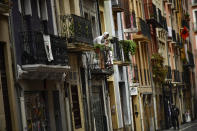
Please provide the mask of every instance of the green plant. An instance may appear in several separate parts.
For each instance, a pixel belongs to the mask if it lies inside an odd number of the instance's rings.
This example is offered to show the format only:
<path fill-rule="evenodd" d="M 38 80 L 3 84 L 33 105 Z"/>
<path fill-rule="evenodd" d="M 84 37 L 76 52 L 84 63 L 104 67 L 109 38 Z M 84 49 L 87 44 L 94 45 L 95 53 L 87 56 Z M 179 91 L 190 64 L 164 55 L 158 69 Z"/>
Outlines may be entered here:
<path fill-rule="evenodd" d="M 163 65 L 164 59 L 159 53 L 154 53 L 156 54 L 152 54 L 151 61 L 152 66 L 153 80 L 159 84 L 160 84 L 164 83 L 166 75 L 167 75 L 167 70 L 168 70 L 166 66 Z"/>
<path fill-rule="evenodd" d="M 123 49 L 124 54 L 126 61 L 130 61 L 129 58 L 129 54 L 134 55 L 135 55 L 136 51 L 136 43 L 134 41 L 130 40 L 122 40 L 118 43 L 120 43 Z"/>

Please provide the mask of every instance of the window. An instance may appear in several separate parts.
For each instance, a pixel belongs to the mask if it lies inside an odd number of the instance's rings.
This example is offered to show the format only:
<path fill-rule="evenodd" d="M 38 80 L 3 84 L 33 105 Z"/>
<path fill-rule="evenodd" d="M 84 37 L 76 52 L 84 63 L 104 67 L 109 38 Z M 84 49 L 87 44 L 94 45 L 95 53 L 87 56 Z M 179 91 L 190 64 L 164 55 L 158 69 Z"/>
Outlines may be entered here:
<path fill-rule="evenodd" d="M 18 0 L 18 4 L 19 12 L 23 14 L 24 15 L 32 15 L 31 4 L 31 0 Z"/>
<path fill-rule="evenodd" d="M 40 2 L 38 2 L 40 13 L 41 19 L 44 20 L 48 20 L 47 6 L 46 0 L 37 0 Z"/>
<path fill-rule="evenodd" d="M 72 85 L 71 87 L 72 97 L 72 103 L 73 109 L 72 107 L 74 118 L 74 124 L 76 129 L 81 128 L 82 127 L 81 120 L 80 109 L 79 100 L 78 93 L 78 89 L 76 85 Z"/>

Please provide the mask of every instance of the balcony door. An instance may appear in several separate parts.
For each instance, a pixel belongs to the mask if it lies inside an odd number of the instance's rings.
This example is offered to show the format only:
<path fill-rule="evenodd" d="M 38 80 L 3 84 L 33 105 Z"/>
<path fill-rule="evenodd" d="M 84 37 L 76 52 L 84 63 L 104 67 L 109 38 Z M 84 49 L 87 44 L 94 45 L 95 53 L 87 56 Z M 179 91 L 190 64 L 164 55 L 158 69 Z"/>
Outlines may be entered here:
<path fill-rule="evenodd" d="M 107 123 L 105 114 L 104 109 L 104 105 L 102 91 L 102 86 L 94 86 L 92 90 L 93 90 L 92 93 L 92 98 L 93 110 L 92 108 L 94 116 L 95 127 L 96 131 L 107 131 Z"/>

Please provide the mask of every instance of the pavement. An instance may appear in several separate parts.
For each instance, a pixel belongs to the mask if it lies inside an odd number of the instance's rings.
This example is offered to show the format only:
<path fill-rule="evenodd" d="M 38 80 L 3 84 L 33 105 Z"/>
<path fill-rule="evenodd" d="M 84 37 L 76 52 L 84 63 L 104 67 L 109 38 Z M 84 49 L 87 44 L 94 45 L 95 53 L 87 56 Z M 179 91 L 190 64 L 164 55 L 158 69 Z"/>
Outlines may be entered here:
<path fill-rule="evenodd" d="M 181 125 L 179 130 L 177 129 L 176 131 L 197 131 L 197 120 L 195 120 L 189 123 L 183 124 Z M 171 129 L 167 130 L 162 130 L 165 131 L 175 131 L 172 127 Z"/>

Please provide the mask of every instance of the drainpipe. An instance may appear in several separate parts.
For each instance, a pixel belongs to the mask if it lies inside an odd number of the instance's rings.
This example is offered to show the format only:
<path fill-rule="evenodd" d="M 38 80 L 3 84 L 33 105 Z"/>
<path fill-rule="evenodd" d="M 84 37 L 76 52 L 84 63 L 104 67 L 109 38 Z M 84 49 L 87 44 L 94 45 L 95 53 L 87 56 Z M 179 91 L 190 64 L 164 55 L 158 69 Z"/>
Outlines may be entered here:
<path fill-rule="evenodd" d="M 154 114 L 154 127 L 156 131 L 158 129 L 157 120 L 157 113 L 156 102 L 156 98 L 155 94 L 156 96 L 155 91 L 155 86 L 152 75 L 152 68 L 150 63 L 151 63 L 150 59 L 150 55 L 148 53 L 148 60 L 150 73 L 151 83 L 151 85 L 153 93 L 153 100 Z M 146 49 L 148 52 L 148 47 L 146 44 Z"/>
<path fill-rule="evenodd" d="M 25 112 L 25 106 L 24 97 L 20 97 L 20 101 L 21 105 L 20 104 L 21 108 L 22 119 L 23 127 L 23 131 L 26 131 L 27 129 L 26 115 Z"/>

